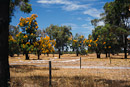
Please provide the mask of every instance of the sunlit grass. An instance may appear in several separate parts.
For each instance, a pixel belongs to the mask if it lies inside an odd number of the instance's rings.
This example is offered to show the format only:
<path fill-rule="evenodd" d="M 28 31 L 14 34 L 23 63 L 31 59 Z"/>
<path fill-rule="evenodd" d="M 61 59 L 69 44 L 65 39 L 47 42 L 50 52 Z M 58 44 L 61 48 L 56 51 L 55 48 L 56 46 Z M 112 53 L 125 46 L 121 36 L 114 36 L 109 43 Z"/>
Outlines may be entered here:
<path fill-rule="evenodd" d="M 129 74 L 130 70 L 118 70 L 100 69 L 63 69 L 53 68 L 52 71 L 52 83 L 53 87 L 124 87 L 129 85 L 130 87 L 130 76 Z M 49 72 L 48 68 L 43 68 L 32 66 L 23 66 L 19 65 L 21 66 L 11 66 L 10 70 L 11 74 L 11 87 L 48 87 L 49 81 Z"/>
<path fill-rule="evenodd" d="M 74 65 L 75 66 L 79 66 L 79 61 L 77 61 L 77 62 L 73 64 L 74 63 L 52 63 L 52 87 L 129 87 L 130 85 L 130 73 L 129 75 L 130 70 L 128 69 L 68 69 L 58 68 L 54 68 L 53 65 L 62 66 L 62 65 L 66 66 L 70 66 Z M 35 64 L 20 64 L 10 65 L 11 85 L 11 87 L 48 87 L 49 83 L 49 69 L 46 67 L 38 67 L 34 66 L 39 64 L 37 63 L 33 63 Z M 110 67 L 117 66 L 125 66 L 130 67 L 130 59 L 124 60 L 126 59 L 121 59 L 120 57 L 112 56 L 112 64 L 109 63 L 109 58 L 104 58 L 105 56 L 103 55 L 101 59 L 94 58 L 95 56 L 95 54 L 89 54 L 91 55 L 83 56 L 82 57 L 82 65 L 85 66 L 112 66 Z M 65 55 L 63 55 L 61 59 L 57 59 L 54 61 L 59 61 L 70 60 L 74 59 L 74 55 L 76 59 L 80 57 L 77 57 L 73 54 L 68 56 L 67 54 Z M 10 58 L 10 63 L 17 61 L 31 61 L 29 60 L 24 60 L 24 58 L 21 54 L 20 57 L 16 57 Z M 50 56 L 52 57 L 47 57 L 46 55 L 42 55 L 41 59 L 44 60 L 49 60 L 49 58 L 53 58 L 51 54 Z M 32 61 L 35 55 L 30 55 Z M 47 65 L 48 67 L 48 62 L 46 63 L 40 65 Z M 122 55 L 121 53 L 120 55 Z M 57 56 L 56 54 L 55 56 Z"/>

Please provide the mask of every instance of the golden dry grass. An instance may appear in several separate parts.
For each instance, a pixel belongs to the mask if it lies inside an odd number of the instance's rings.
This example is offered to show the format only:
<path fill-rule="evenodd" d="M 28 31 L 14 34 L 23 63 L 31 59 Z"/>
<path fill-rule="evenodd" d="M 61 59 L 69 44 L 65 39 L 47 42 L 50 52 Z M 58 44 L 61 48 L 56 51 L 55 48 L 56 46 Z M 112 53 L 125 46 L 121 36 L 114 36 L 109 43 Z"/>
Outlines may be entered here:
<path fill-rule="evenodd" d="M 69 69 L 57 68 L 53 68 L 52 71 L 52 87 L 129 87 L 130 85 L 130 69 Z M 48 68 L 42 67 L 37 67 L 33 65 L 48 65 L 48 61 L 47 63 L 39 64 L 40 63 L 27 64 L 11 64 L 10 67 L 11 83 L 11 87 L 48 87 L 49 81 L 49 72 Z M 116 55 L 111 57 L 112 59 L 112 63 L 111 65 L 108 58 L 105 58 L 105 55 L 100 55 L 102 56 L 101 59 L 97 59 L 95 54 L 90 54 L 86 56 L 82 56 L 82 66 L 109 66 L 113 67 L 117 66 L 124 67 L 130 67 L 130 59 L 124 60 L 126 59 L 120 59 L 123 58 L 123 54 L 121 54 L 118 56 Z M 24 60 L 24 58 L 21 54 L 20 57 L 15 57 L 9 58 L 9 62 L 12 63 L 16 62 L 19 63 L 20 60 L 24 62 L 30 61 L 33 60 L 35 61 L 37 57 L 34 55 L 30 55 L 31 59 L 30 57 L 31 60 Z M 77 59 L 80 57 L 76 57 L 75 54 L 66 54 L 62 56 L 61 55 L 61 59 L 54 59 L 54 61 L 63 61 L 68 60 Z M 59 66 L 77 66 L 79 65 L 79 61 L 77 61 L 74 63 L 70 62 L 66 63 L 60 63 L 52 62 L 52 65 Z M 43 60 L 48 60 L 51 58 L 53 58 L 51 54 L 50 57 L 49 57 L 42 55 L 41 58 Z M 58 58 L 58 55 L 54 55 L 57 56 Z M 128 57 L 129 59 L 129 56 Z"/>
<path fill-rule="evenodd" d="M 25 60 L 25 56 L 21 55 L 19 57 L 15 55 L 15 57 L 9 57 L 9 61 L 10 65 L 12 63 L 17 63 L 21 65 L 44 65 L 48 65 L 48 62 L 46 61 L 53 60 L 52 62 L 53 65 L 54 66 L 64 66 L 62 65 L 69 66 L 79 66 L 80 61 L 79 63 L 79 61 L 71 62 L 63 62 L 65 63 L 59 62 L 53 62 L 53 61 L 65 61 L 79 59 L 81 56 L 82 60 L 82 66 L 117 66 L 126 67 L 130 67 L 130 56 L 128 56 L 128 59 L 124 59 L 123 56 L 124 54 L 122 53 L 118 55 L 111 55 L 111 65 L 110 62 L 110 58 L 105 58 L 105 55 L 103 54 L 101 55 L 101 59 L 97 59 L 96 56 L 96 54 L 89 54 L 85 56 L 80 55 L 80 56 L 77 57 L 75 54 L 66 54 L 62 55 L 60 59 L 58 57 L 58 53 L 57 55 L 56 53 L 54 58 L 52 54 L 49 55 L 49 57 L 43 54 L 40 57 L 41 60 L 45 60 L 45 62 L 39 63 L 37 63 L 37 56 L 33 54 L 28 55 L 30 56 L 30 60 Z M 31 62 L 32 63 L 27 63 L 27 62 Z M 56 57 L 58 58 L 55 58 Z M 22 61 L 22 64 L 21 63 Z"/>

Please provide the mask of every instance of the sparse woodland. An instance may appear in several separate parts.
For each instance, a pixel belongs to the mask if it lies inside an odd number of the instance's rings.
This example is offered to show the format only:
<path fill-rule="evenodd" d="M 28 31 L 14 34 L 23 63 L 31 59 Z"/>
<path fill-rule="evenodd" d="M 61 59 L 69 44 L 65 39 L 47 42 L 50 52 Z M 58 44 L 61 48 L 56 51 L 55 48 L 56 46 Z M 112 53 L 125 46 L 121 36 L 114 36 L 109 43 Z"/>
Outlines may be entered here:
<path fill-rule="evenodd" d="M 48 87 L 49 82 L 48 75 L 48 61 L 52 61 L 53 68 L 52 69 L 52 87 L 130 87 L 130 73 L 129 75 L 130 67 L 130 56 L 127 54 L 130 54 L 130 45 L 129 41 L 130 29 L 130 0 L 114 0 L 110 2 L 105 3 L 103 7 L 104 13 L 99 14 L 102 17 L 95 19 L 91 20 L 91 23 L 94 27 L 91 34 L 87 36 L 77 33 L 74 35 L 72 31 L 72 26 L 62 25 L 61 26 L 52 24 L 44 29 L 40 29 L 37 21 L 38 15 L 34 13 L 27 17 L 23 17 L 19 18 L 19 22 L 15 25 L 10 25 L 11 20 L 12 16 L 15 16 L 14 12 L 17 6 L 21 12 L 29 13 L 33 10 L 28 0 L 5 0 L 5 2 L 0 0 L 0 12 L 1 10 L 0 19 L 0 78 L 0 87 L 44 87 Z M 80 64 L 85 68 L 77 69 Z M 104 25 L 99 25 L 100 21 L 104 23 Z M 82 60 L 78 60 L 81 56 Z M 7 10 L 3 10 L 4 7 Z M 69 66 L 71 68 L 65 68 Z M 96 66 L 98 68 L 92 68 Z"/>

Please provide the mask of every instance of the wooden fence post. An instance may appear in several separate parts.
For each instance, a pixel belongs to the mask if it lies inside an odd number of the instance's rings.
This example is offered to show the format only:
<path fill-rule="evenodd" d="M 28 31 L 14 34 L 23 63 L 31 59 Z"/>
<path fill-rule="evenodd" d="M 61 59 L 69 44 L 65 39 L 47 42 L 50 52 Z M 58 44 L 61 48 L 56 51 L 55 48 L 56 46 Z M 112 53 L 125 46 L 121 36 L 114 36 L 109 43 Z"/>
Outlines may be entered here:
<path fill-rule="evenodd" d="M 80 70 L 81 68 L 81 56 L 80 58 Z"/>
<path fill-rule="evenodd" d="M 51 61 L 49 61 L 49 87 L 51 87 Z"/>

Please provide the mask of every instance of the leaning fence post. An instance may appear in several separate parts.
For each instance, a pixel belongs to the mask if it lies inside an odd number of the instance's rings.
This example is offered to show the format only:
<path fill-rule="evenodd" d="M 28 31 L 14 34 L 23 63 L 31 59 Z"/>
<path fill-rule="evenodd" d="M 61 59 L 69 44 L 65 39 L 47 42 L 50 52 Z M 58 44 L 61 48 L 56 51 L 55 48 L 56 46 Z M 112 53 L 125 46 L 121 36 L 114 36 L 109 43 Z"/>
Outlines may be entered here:
<path fill-rule="evenodd" d="M 49 61 L 49 87 L 51 87 L 51 61 Z"/>
<path fill-rule="evenodd" d="M 81 56 L 80 58 L 80 70 L 81 68 Z"/>

